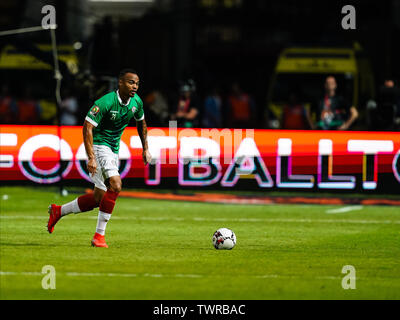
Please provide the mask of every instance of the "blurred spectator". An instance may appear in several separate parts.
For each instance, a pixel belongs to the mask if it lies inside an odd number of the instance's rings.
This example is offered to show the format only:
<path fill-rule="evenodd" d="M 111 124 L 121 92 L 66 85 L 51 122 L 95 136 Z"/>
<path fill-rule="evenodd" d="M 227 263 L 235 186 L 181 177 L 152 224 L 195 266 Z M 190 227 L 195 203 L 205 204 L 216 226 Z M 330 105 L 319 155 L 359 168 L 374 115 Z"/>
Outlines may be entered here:
<path fill-rule="evenodd" d="M 0 122 L 2 124 L 8 124 L 15 123 L 16 120 L 17 108 L 15 99 L 12 96 L 9 91 L 9 88 L 7 84 L 3 84 L 1 89 L 0 96 L 0 115 L 1 113 Z"/>
<path fill-rule="evenodd" d="M 78 110 L 79 108 L 78 103 L 76 97 L 72 95 L 70 88 L 66 88 L 63 95 L 64 97 L 61 102 L 60 107 L 60 121 L 61 125 L 69 125 L 73 126 L 78 124 L 77 117 Z"/>
<path fill-rule="evenodd" d="M 145 96 L 144 103 L 148 106 L 149 115 L 151 119 L 149 122 L 153 126 L 168 126 L 168 115 L 169 117 L 168 108 L 168 104 L 166 99 L 162 93 L 158 90 L 154 90 Z"/>
<path fill-rule="evenodd" d="M 177 120 L 178 127 L 183 127 L 187 128 L 194 127 L 198 126 L 198 116 L 199 114 L 198 103 L 194 93 L 193 92 L 191 86 L 188 84 L 184 84 L 180 89 L 180 96 L 177 105 L 177 109 L 176 113 L 171 116 L 172 120 Z"/>
<path fill-rule="evenodd" d="M 289 100 L 288 104 L 284 105 L 283 110 L 281 124 L 282 122 L 281 128 L 283 129 L 300 130 L 313 129 L 314 126 L 311 120 L 309 109 L 306 108 L 305 105 L 300 102 L 299 98 L 300 94 L 293 90 L 289 95 Z"/>
<path fill-rule="evenodd" d="M 317 114 L 318 120 L 317 127 L 324 130 L 348 130 L 350 127 L 358 117 L 358 113 L 357 109 L 348 102 L 341 96 L 336 94 L 337 85 L 336 80 L 334 76 L 327 76 L 325 83 L 325 94 L 323 99 L 319 101 L 318 105 Z"/>
<path fill-rule="evenodd" d="M 243 92 L 238 83 L 234 83 L 231 89 L 231 93 L 228 98 L 227 104 L 228 110 L 228 126 L 234 128 L 249 128 L 253 127 L 253 115 L 256 113 L 254 101 L 247 93 Z"/>
<path fill-rule="evenodd" d="M 400 90 L 395 84 L 394 80 L 388 77 L 380 88 L 378 93 L 378 97 L 376 109 L 373 113 L 373 122 L 374 129 L 381 130 L 391 130 L 395 129 L 397 118 L 400 118 Z"/>
<path fill-rule="evenodd" d="M 206 96 L 204 103 L 204 112 L 203 116 L 202 125 L 206 128 L 222 128 L 222 100 L 217 87 L 214 87 L 208 96 Z"/>
<path fill-rule="evenodd" d="M 38 124 L 40 121 L 40 115 L 41 111 L 39 105 L 37 101 L 33 99 L 31 89 L 28 85 L 24 90 L 22 98 L 17 101 L 18 113 L 17 117 L 18 123 L 23 124 Z"/>

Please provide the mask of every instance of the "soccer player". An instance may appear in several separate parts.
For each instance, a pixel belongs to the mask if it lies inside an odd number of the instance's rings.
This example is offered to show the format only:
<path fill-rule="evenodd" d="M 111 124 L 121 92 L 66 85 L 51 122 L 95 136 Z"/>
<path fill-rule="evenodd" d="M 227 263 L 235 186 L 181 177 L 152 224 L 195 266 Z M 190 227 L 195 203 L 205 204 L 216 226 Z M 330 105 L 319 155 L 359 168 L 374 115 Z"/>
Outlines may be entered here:
<path fill-rule="evenodd" d="M 53 204 L 49 206 L 49 219 L 47 227 L 50 234 L 54 231 L 54 227 L 61 217 L 69 214 L 89 211 L 99 207 L 99 211 L 96 231 L 91 242 L 92 246 L 99 247 L 108 247 L 105 241 L 105 234 L 106 226 L 111 217 L 117 198 L 122 186 L 122 182 L 118 170 L 118 154 L 121 136 L 132 118 L 136 119 L 138 133 L 141 140 L 143 150 L 142 155 L 145 166 L 152 159 L 148 150 L 147 135 L 147 127 L 144 117 L 143 102 L 137 94 L 139 79 L 137 72 L 131 69 L 123 69 L 119 75 L 118 90 L 107 94 L 96 101 L 89 111 L 85 119 L 83 127 L 83 138 L 88 160 L 87 167 L 94 185 L 94 192 L 83 195 L 70 202 L 60 206 Z"/>

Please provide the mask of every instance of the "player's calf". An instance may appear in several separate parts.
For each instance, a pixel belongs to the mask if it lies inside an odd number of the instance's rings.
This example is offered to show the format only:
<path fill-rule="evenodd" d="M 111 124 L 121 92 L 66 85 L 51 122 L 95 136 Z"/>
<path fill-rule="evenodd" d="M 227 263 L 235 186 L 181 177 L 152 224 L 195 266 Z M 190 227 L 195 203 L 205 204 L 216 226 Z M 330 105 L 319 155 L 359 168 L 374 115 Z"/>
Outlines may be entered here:
<path fill-rule="evenodd" d="M 73 213 L 78 213 L 90 211 L 99 206 L 99 204 L 96 200 L 93 193 L 89 193 L 91 194 L 86 194 L 79 197 L 70 202 L 65 204 L 61 206 L 61 216 L 64 216 Z"/>
<path fill-rule="evenodd" d="M 100 203 L 99 210 L 98 220 L 96 229 L 96 233 L 100 234 L 100 235 L 104 236 L 105 232 L 106 226 L 111 217 L 118 195 L 118 193 L 113 191 L 110 188 L 104 195 Z"/>
<path fill-rule="evenodd" d="M 105 242 L 104 237 L 107 224 L 110 219 L 117 199 L 122 185 L 121 180 L 119 176 L 109 178 L 109 188 L 104 194 L 101 200 L 99 207 L 99 211 L 98 218 L 95 235 L 92 241 L 92 245 L 105 247 L 106 246 L 93 244 L 94 243 Z"/>

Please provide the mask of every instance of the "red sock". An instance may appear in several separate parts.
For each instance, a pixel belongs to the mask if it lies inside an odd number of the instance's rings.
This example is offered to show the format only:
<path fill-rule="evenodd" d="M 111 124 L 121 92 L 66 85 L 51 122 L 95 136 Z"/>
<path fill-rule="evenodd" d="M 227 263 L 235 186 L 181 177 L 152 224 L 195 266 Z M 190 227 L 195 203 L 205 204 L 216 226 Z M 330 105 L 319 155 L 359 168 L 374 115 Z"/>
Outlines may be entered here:
<path fill-rule="evenodd" d="M 111 214 L 114 208 L 116 200 L 118 196 L 118 193 L 110 190 L 107 190 L 107 191 L 102 198 L 100 203 L 99 210 L 102 212 Z"/>
<path fill-rule="evenodd" d="M 79 197 L 78 200 L 78 204 L 79 208 L 81 211 L 82 212 L 90 211 L 97 207 L 98 207 L 95 200 L 93 192 L 89 194 L 86 194 Z"/>

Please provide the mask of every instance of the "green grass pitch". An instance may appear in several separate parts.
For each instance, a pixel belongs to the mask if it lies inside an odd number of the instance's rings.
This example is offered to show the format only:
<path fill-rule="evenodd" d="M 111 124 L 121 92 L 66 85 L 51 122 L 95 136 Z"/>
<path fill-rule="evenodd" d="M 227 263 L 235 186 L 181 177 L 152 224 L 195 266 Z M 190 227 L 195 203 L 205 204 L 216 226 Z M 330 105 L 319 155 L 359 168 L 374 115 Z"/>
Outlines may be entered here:
<path fill-rule="evenodd" d="M 236 299 L 400 299 L 400 211 L 398 207 L 365 206 L 353 211 L 344 212 L 330 211 L 341 207 L 317 205 L 230 205 L 119 198 L 112 217 L 107 227 L 106 239 L 110 248 L 94 248 L 89 245 L 96 227 L 97 211 L 67 216 L 60 220 L 53 234 L 48 234 L 46 230 L 48 204 L 54 202 L 60 204 L 74 199 L 76 195 L 71 194 L 63 198 L 58 195 L 55 188 L 1 187 L 0 230 L 0 299 L 200 299 L 213 300 Z M 211 239 L 214 231 L 222 226 L 235 230 L 238 243 L 232 251 L 218 251 L 213 248 Z M 53 265 L 56 271 L 56 289 L 43 290 L 41 268 L 46 265 Z M 342 289 L 342 267 L 350 264 L 356 269 L 356 289 Z"/>

